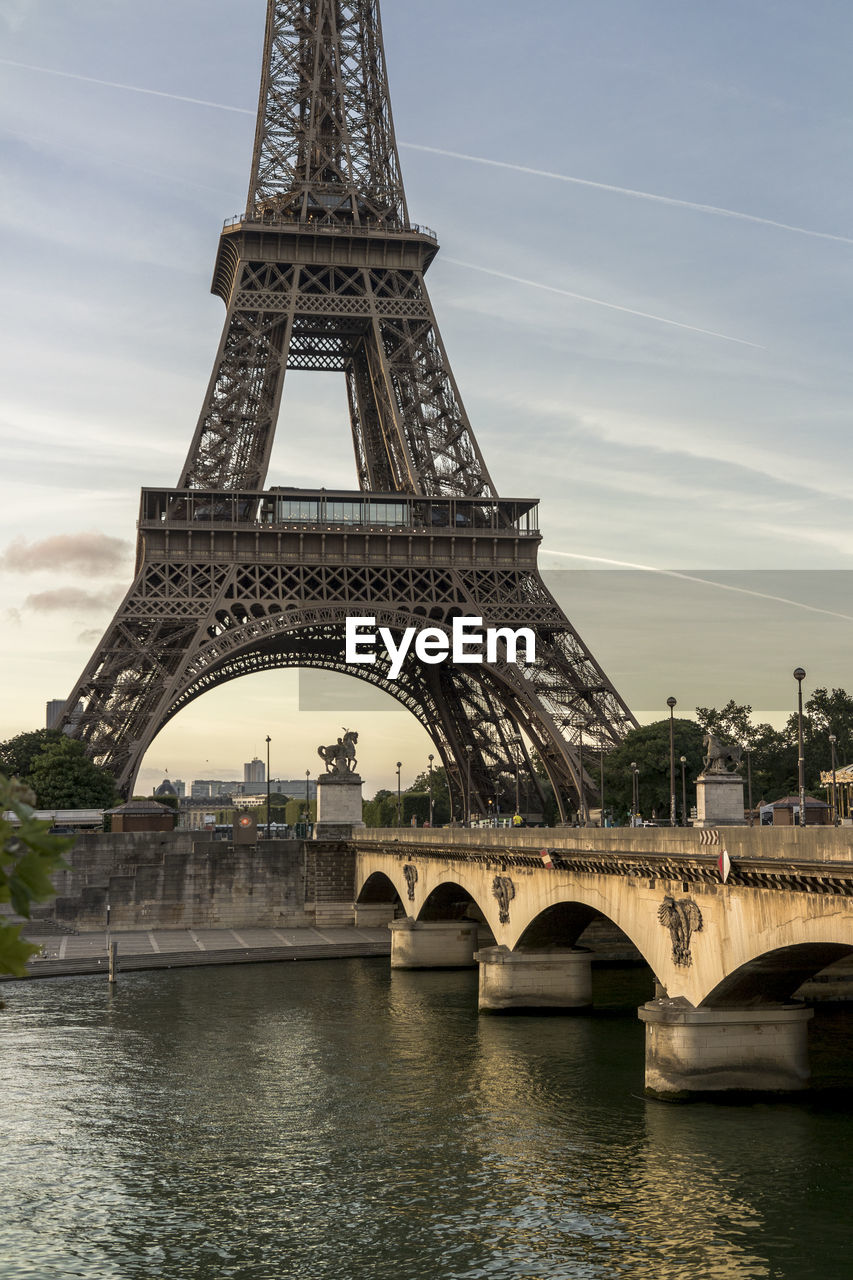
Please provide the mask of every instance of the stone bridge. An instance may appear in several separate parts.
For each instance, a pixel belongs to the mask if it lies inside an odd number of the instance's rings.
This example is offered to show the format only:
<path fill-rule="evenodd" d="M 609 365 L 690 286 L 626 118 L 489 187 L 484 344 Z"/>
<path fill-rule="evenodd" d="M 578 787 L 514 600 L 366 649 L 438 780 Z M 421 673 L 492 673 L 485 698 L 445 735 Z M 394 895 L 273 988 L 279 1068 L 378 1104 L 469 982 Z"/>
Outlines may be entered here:
<path fill-rule="evenodd" d="M 638 1011 L 646 1026 L 646 1089 L 664 1096 L 724 1090 L 796 1090 L 808 1086 L 807 1027 L 812 1010 L 792 997 L 806 980 L 853 951 L 853 828 L 723 828 L 711 833 L 683 828 L 514 830 L 498 829 L 364 830 L 355 837 L 358 919 L 392 922 L 392 967 L 411 968 L 479 965 L 481 1010 L 582 1008 L 592 1003 L 591 951 L 583 946 L 585 931 L 593 921 L 610 920 L 630 941 L 654 973 L 657 996 Z M 724 884 L 718 860 L 725 849 L 732 865 Z"/>

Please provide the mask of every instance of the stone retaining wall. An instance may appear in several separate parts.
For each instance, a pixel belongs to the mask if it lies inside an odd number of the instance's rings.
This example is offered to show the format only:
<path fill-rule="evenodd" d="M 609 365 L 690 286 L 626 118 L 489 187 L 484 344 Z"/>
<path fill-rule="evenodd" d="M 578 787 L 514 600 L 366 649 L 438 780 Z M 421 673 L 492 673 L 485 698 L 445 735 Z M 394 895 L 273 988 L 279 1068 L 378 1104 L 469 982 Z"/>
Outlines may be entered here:
<path fill-rule="evenodd" d="M 341 923 L 351 921 L 354 886 L 354 853 L 346 844 L 320 841 L 272 840 L 253 846 L 238 846 L 190 832 L 82 834 L 66 859 L 71 868 L 54 876 L 57 898 L 34 912 L 34 917 L 50 917 L 83 931 L 105 928 L 108 903 L 113 930 L 148 928 L 305 926 L 333 917 Z"/>

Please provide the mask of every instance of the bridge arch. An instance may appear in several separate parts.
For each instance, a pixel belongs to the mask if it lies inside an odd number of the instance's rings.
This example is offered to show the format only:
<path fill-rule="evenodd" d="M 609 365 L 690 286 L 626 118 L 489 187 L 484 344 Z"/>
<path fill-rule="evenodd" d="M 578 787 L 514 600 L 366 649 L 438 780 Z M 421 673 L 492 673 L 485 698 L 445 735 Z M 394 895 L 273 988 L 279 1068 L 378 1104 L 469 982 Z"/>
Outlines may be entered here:
<path fill-rule="evenodd" d="M 456 814 L 462 814 L 469 768 L 473 811 L 485 813 L 496 788 L 509 810 L 515 790 L 516 736 L 522 734 L 523 767 L 544 806 L 544 795 L 525 744 L 531 743 L 548 772 L 563 819 L 567 818 L 566 795 L 577 794 L 581 778 L 575 749 L 542 698 L 534 680 L 505 658 L 468 667 L 423 664 L 410 649 L 396 678 L 390 679 L 391 658 L 379 644 L 373 664 L 346 663 L 342 631 L 350 608 L 332 599 L 323 604 L 219 598 L 190 640 L 186 627 L 182 634 L 187 643 L 182 666 L 170 650 L 169 663 L 135 672 L 124 681 L 122 710 L 109 717 L 110 729 L 98 719 L 99 697 L 83 677 L 73 696 L 84 705 L 74 731 L 92 756 L 114 772 L 121 790 L 131 791 L 145 752 L 170 720 L 201 694 L 240 676 L 266 670 L 299 667 L 325 669 L 366 681 L 393 697 L 414 714 L 428 732 L 447 771 Z M 425 609 L 368 605 L 372 617 L 398 637 L 408 627 L 424 625 Z M 450 605 L 429 621 L 450 636 L 452 619 L 459 607 Z M 155 705 L 151 683 L 169 671 Z M 594 790 L 594 781 L 585 776 L 587 790 Z"/>
<path fill-rule="evenodd" d="M 384 871 L 375 871 L 369 875 L 358 893 L 356 900 L 357 905 L 386 903 L 396 906 L 403 906 L 403 900 L 400 893 L 394 883 Z"/>
<path fill-rule="evenodd" d="M 533 918 L 516 941 L 514 950 L 521 951 L 528 950 L 535 951 L 557 946 L 564 947 L 575 947 L 590 924 L 596 921 L 606 921 L 615 928 L 619 927 L 605 913 L 587 904 L 567 899 L 553 903 Z"/>
<path fill-rule="evenodd" d="M 800 986 L 833 963 L 853 953 L 853 945 L 840 943 L 814 941 L 784 946 L 757 955 L 731 972 L 708 993 L 698 1007 L 710 1009 L 718 1009 L 788 1003 Z"/>

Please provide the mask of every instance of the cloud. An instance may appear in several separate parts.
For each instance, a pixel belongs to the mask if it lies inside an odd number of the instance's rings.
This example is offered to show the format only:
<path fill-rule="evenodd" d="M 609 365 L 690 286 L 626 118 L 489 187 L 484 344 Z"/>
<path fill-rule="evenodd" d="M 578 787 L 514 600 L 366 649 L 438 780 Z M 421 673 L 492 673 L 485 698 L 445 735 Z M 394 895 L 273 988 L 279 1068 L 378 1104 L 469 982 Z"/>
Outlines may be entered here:
<path fill-rule="evenodd" d="M 29 595 L 24 602 L 23 609 L 35 612 L 50 612 L 103 610 L 114 606 L 123 593 L 122 588 L 113 587 L 100 593 L 93 593 L 74 587 L 63 587 Z"/>
<path fill-rule="evenodd" d="M 77 643 L 90 647 L 96 644 L 103 637 L 103 630 L 100 628 L 93 628 L 82 631 L 77 637 Z"/>
<path fill-rule="evenodd" d="M 9 29 L 16 31 L 20 29 L 33 7 L 32 0 L 0 0 L 0 19 Z"/>
<path fill-rule="evenodd" d="M 22 538 L 14 540 L 0 556 L 0 569 L 19 573 L 77 571 L 89 577 L 109 576 L 127 567 L 132 545 L 124 540 L 95 531 L 76 534 L 56 535 L 37 542 L 28 543 Z"/>

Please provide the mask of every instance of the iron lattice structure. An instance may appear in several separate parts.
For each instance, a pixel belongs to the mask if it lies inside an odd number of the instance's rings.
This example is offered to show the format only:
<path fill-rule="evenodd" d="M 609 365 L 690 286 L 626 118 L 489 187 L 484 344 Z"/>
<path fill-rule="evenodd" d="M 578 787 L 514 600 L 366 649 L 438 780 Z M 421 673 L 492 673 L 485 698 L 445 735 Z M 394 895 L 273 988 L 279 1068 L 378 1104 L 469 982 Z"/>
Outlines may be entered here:
<path fill-rule="evenodd" d="M 412 711 L 427 729 L 447 769 L 457 810 L 485 811 L 492 800 L 511 805 L 519 768 L 530 770 L 530 746 L 540 755 L 565 818 L 569 799 L 594 789 L 581 764 L 580 742 L 606 750 L 636 722 L 545 586 L 537 570 L 536 502 L 498 498 L 458 393 L 423 279 L 438 249 L 434 234 L 409 222 L 392 121 L 377 0 L 269 0 L 258 118 L 246 213 L 223 227 L 211 288 L 227 305 L 224 330 L 198 423 L 177 490 L 142 492 L 135 581 L 66 704 L 65 723 L 97 762 L 112 770 L 122 790 L 130 793 L 143 755 L 161 728 L 196 696 L 235 677 L 269 668 L 318 667 L 356 675 L 384 689 Z M 346 381 L 359 491 L 264 490 L 286 370 L 339 371 Z M 428 623 L 450 632 L 454 616 L 481 616 L 485 626 L 535 628 L 538 660 L 527 668 L 503 660 L 479 666 L 424 665 L 411 653 L 398 680 L 390 680 L 387 665 L 348 667 L 344 654 L 344 619 L 366 614 L 396 631 Z"/>

